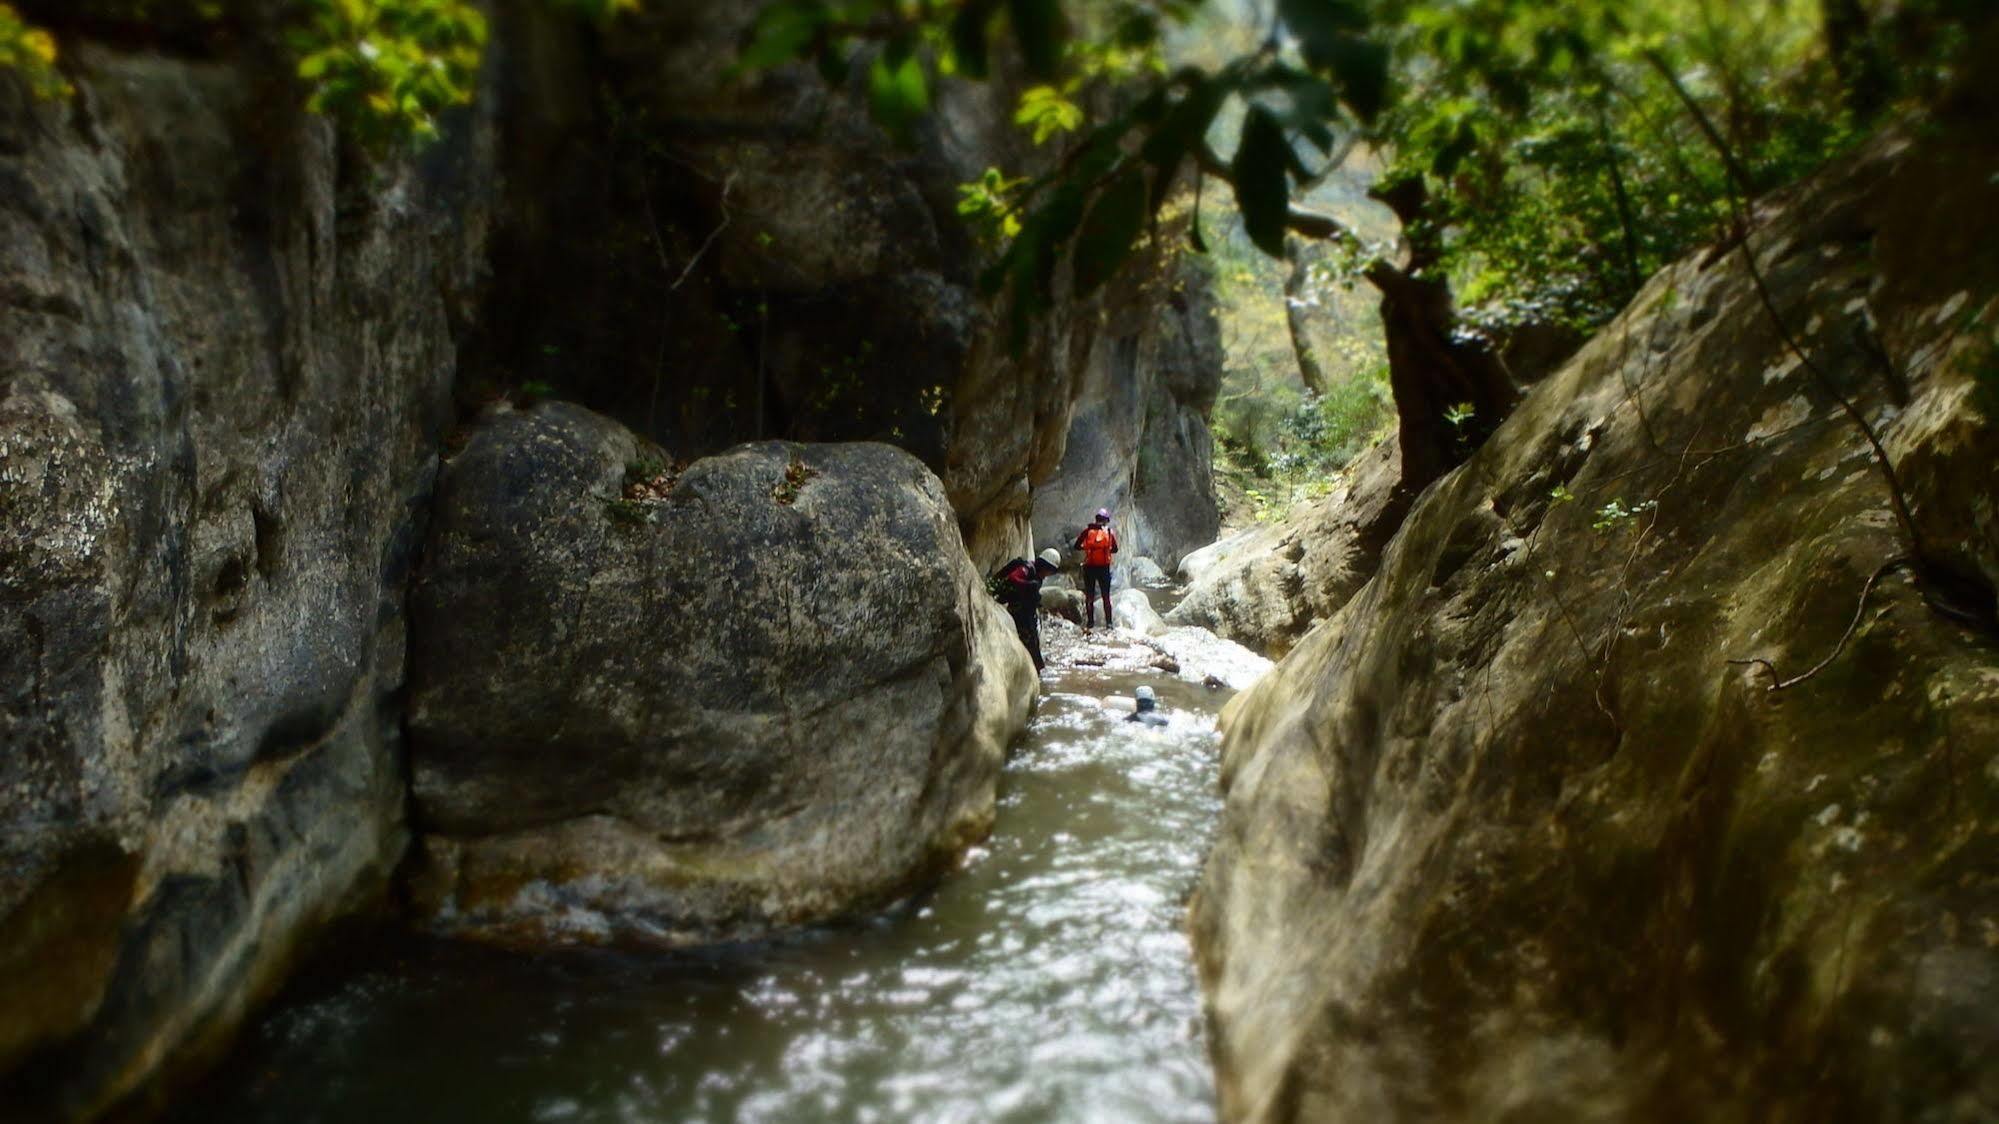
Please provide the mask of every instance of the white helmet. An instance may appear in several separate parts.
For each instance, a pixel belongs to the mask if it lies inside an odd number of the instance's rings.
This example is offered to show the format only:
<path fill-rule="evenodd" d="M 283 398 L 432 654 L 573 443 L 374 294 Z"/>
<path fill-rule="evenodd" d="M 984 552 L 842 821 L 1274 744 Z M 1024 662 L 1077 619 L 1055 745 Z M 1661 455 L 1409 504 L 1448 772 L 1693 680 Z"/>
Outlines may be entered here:
<path fill-rule="evenodd" d="M 1041 552 L 1038 556 L 1039 561 L 1054 569 L 1060 570 L 1061 566 L 1061 555 L 1057 550 L 1051 547 Z"/>
<path fill-rule="evenodd" d="M 1153 688 L 1149 686 L 1141 685 L 1135 690 L 1135 696 L 1138 700 L 1149 702 L 1156 701 L 1156 694 Z"/>

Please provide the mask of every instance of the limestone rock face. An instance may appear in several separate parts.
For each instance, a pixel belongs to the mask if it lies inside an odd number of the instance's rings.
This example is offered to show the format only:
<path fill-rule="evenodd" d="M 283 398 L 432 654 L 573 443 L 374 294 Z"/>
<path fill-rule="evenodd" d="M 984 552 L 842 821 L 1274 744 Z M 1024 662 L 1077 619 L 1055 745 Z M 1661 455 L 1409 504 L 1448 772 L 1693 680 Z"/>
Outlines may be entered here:
<path fill-rule="evenodd" d="M 1213 1017 L 1224 1116 L 1232 1121 L 1565 1120 L 1990 1120 L 1999 1113 L 1999 961 L 1990 924 L 1999 907 L 1999 673 L 1993 637 L 1929 607 L 1907 570 L 1882 566 L 1909 551 L 1865 442 L 1771 325 L 1737 250 L 1664 270 L 1616 323 L 1534 391 L 1472 461 L 1425 492 L 1368 583 L 1225 713 L 1225 822 L 1194 902 L 1191 922 Z M 1763 213 L 1751 243 L 1782 319 L 1818 368 L 1880 429 L 1931 555 L 1956 574 L 1968 616 L 1988 614 L 1999 562 L 1999 437 L 1988 389 L 1999 318 L 1999 209 L 1991 205 L 1999 154 L 1989 101 L 1916 138 L 1889 135 Z"/>
<path fill-rule="evenodd" d="M 213 1047 L 283 972 L 319 922 L 379 895 L 404 842 L 398 699 L 405 647 L 400 601 L 449 404 L 454 322 L 465 314 L 485 234 L 489 128 L 479 121 L 415 168 L 383 168 L 380 195 L 344 199 L 331 129 L 273 99 L 256 69 L 79 47 L 68 52 L 77 104 L 28 102 L 18 83 L 0 80 L 0 589 L 0 1119 L 41 1121 L 92 1115 Z"/>
<path fill-rule="evenodd" d="M 907 891 L 989 829 L 1004 750 L 1024 723 L 1036 686 L 1030 662 L 966 554 L 939 481 L 912 456 L 887 446 L 754 444 L 696 462 L 671 479 L 664 498 L 621 499 L 629 467 L 647 456 L 629 430 L 577 406 L 553 404 L 489 421 L 442 472 L 429 548 L 412 600 L 413 656 L 409 723 L 416 813 L 424 832 L 412 898 L 438 930 L 519 943 L 606 942 L 664 943 L 753 933 L 874 905 Z"/>
<path fill-rule="evenodd" d="M 1207 423 L 1219 389 L 1223 360 L 1212 295 L 1202 276 L 1188 269 L 1159 299 L 1115 320 L 1096 337 L 1070 419 L 1059 468 L 1034 490 L 1034 545 L 1067 547 L 1100 506 L 1111 508 L 1120 540 L 1120 559 L 1147 556 L 1171 569 L 1183 555 L 1213 541 L 1220 527 L 1212 482 L 1212 439 Z"/>
<path fill-rule="evenodd" d="M 1018 354 L 976 279 L 991 257 L 956 213 L 959 186 L 994 166 L 1029 175 L 1047 169 L 1053 149 L 1036 148 L 1011 120 L 1021 85 L 1000 73 L 990 81 L 940 80 L 932 111 L 900 146 L 873 123 L 855 84 L 831 86 L 807 63 L 738 76 L 730 69 L 764 5 L 733 0 L 674 0 L 622 16 L 617 37 L 597 36 L 540 0 L 507 0 L 499 9 L 496 40 L 522 76 L 582 76 L 499 91 L 522 142 L 509 148 L 507 222 L 497 247 L 494 297 L 468 335 L 468 366 L 544 383 L 691 457 L 765 437 L 817 442 L 878 441 L 911 450 L 943 479 L 974 562 L 987 569 L 1026 551 L 1034 488 L 1057 473 L 1085 369 L 1118 347 L 1099 326 L 1099 301 L 1063 302 L 1035 322 Z M 1181 411 L 1156 426 L 1152 441 L 1205 459 L 1206 426 Z M 1147 487 L 1190 496 L 1209 487 L 1206 463 L 1173 453 L 1161 466 L 1187 475 Z M 1153 379 L 1162 409 L 1199 392 L 1166 388 L 1211 375 L 1162 367 Z M 1133 340 L 1166 299 L 1149 292 L 1117 331 Z"/>
<path fill-rule="evenodd" d="M 1383 441 L 1353 462 L 1334 491 L 1276 523 L 1254 529 L 1196 553 L 1182 569 L 1191 582 L 1184 598 L 1169 615 L 1170 623 L 1202 627 L 1273 657 L 1282 656 L 1315 624 L 1330 617 L 1373 575 L 1384 546 L 1408 508 L 1409 498 L 1398 486 L 1400 467 L 1395 441 Z"/>

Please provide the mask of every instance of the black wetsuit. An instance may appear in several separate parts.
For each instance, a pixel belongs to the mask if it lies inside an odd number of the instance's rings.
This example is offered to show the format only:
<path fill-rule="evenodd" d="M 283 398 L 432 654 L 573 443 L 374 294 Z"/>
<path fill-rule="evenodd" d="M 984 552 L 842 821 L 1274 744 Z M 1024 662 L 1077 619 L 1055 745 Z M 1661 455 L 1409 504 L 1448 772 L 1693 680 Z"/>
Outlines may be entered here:
<path fill-rule="evenodd" d="M 1017 559 L 999 573 L 1002 590 L 1001 599 L 1012 618 L 1019 638 L 1031 657 L 1038 673 L 1045 665 L 1038 640 L 1038 612 L 1043 579 L 1035 563 Z"/>
<path fill-rule="evenodd" d="M 1156 704 L 1143 700 L 1138 700 L 1138 710 L 1125 718 L 1125 722 L 1138 722 L 1149 726 L 1162 727 L 1169 725 L 1169 720 L 1154 708 Z"/>

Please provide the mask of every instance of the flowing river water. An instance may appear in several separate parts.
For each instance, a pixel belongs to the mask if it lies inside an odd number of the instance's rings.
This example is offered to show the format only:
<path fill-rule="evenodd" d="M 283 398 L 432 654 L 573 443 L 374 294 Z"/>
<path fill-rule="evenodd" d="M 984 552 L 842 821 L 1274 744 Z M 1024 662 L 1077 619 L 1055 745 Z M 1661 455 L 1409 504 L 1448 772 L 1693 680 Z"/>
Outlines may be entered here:
<path fill-rule="evenodd" d="M 1110 659 L 1107 667 L 1051 666 L 1034 720 L 1003 774 L 995 833 L 935 889 L 874 918 L 765 942 L 650 957 L 598 952 L 527 956 L 415 938 L 394 938 L 301 979 L 246 1036 L 224 1069 L 182 1101 L 174 1124 L 511 1124 L 515 1122 L 840 1121 L 1212 1121 L 1216 1113 L 1199 996 L 1184 928 L 1185 904 L 1218 817 L 1216 712 L 1231 692 L 1190 680 Z M 1161 730 L 1127 722 L 1101 699 L 1153 684 L 1172 722 Z M 1222 676 L 1240 686 L 1262 661 L 1246 656 Z M 1234 647 L 1191 634 L 1200 661 Z"/>

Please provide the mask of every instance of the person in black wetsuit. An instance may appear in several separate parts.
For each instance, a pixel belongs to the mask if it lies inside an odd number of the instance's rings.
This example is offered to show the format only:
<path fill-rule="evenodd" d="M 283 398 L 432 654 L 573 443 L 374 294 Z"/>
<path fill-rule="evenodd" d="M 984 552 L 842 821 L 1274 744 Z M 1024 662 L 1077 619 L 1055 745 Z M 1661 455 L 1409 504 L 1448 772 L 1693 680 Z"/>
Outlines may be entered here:
<path fill-rule="evenodd" d="M 1141 686 L 1136 689 L 1136 710 L 1123 720 L 1127 722 L 1137 722 L 1148 726 L 1163 727 L 1169 724 L 1169 720 L 1157 710 L 1156 692 L 1149 686 Z"/>
<path fill-rule="evenodd" d="M 1038 616 L 1041 586 L 1047 576 L 1059 571 L 1060 555 L 1055 549 L 1045 549 L 1032 564 L 1024 559 L 1016 559 L 1006 565 L 998 574 L 1000 599 L 1013 619 L 1019 638 L 1031 657 L 1037 672 L 1045 668 L 1038 637 Z"/>

